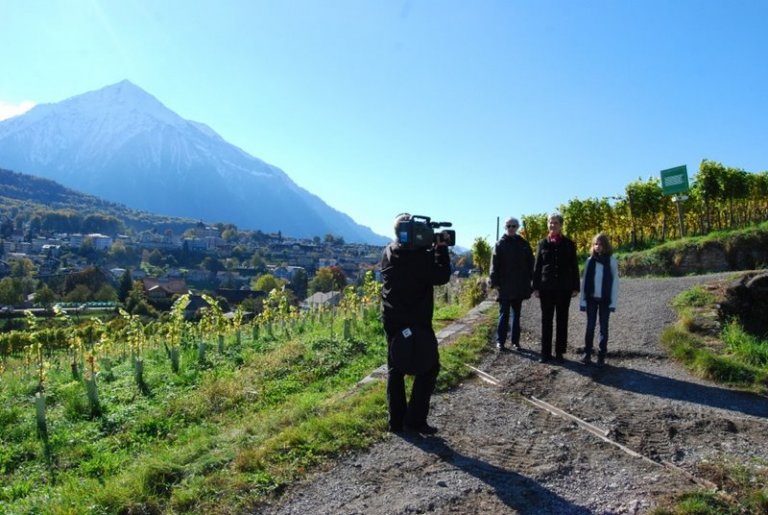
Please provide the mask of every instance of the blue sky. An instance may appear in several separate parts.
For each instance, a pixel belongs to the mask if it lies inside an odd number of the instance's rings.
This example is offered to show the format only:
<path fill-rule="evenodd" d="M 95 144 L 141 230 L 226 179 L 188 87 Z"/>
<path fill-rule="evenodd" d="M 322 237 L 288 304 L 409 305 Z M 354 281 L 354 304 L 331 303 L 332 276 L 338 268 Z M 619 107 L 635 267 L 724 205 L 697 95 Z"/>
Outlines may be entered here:
<path fill-rule="evenodd" d="M 149 92 L 182 117 L 206 123 L 228 141 L 285 171 L 295 182 L 378 233 L 390 236 L 393 215 L 405 211 L 454 222 L 460 245 L 469 247 L 476 236 L 495 240 L 496 218 L 550 212 L 569 199 L 621 195 L 627 182 L 659 175 L 661 169 L 686 164 L 691 178 L 704 158 L 753 172 L 768 170 L 768 38 L 764 37 L 768 3 L 763 0 L 712 1 L 430 0 L 395 1 L 369 0 L 0 0 L 0 118 L 36 103 L 50 103 L 127 79 Z"/>

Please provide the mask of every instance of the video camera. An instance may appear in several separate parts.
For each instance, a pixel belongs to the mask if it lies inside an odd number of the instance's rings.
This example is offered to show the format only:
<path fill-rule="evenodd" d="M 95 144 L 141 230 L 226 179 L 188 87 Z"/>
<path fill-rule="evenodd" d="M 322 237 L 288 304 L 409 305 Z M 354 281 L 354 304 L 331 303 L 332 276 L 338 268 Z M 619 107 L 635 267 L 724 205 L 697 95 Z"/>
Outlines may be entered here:
<path fill-rule="evenodd" d="M 428 248 L 436 243 L 445 241 L 448 246 L 455 246 L 455 231 L 451 230 L 435 232 L 432 230 L 442 227 L 451 227 L 453 223 L 447 222 L 432 222 L 429 216 L 412 215 L 409 220 L 399 222 L 396 229 L 397 241 L 402 247 L 411 249 Z M 444 238 L 443 232 L 447 233 Z"/>

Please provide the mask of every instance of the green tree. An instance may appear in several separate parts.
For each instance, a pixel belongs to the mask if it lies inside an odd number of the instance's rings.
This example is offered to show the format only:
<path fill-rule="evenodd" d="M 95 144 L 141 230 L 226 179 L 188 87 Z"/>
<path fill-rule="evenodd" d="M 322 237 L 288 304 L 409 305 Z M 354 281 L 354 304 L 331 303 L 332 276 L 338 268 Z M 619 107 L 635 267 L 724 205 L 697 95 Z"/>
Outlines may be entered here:
<path fill-rule="evenodd" d="M 11 266 L 10 275 L 15 278 L 21 278 L 30 276 L 34 273 L 35 269 L 34 263 L 30 259 L 25 257 L 26 258 L 18 259 L 12 261 Z"/>
<path fill-rule="evenodd" d="M 146 297 L 142 281 L 134 281 L 132 288 L 125 303 L 125 308 L 127 312 L 136 315 L 152 317 L 157 317 L 158 315 L 157 311 L 148 304 Z"/>
<path fill-rule="evenodd" d="M 202 268 L 212 273 L 217 273 L 225 270 L 225 268 L 221 261 L 216 258 L 208 256 L 203 259 L 201 266 Z"/>
<path fill-rule="evenodd" d="M 273 275 L 269 274 L 262 274 L 253 281 L 252 285 L 252 289 L 256 291 L 262 291 L 267 293 L 271 291 L 280 287 L 281 285 L 278 281 Z"/>
<path fill-rule="evenodd" d="M 97 301 L 102 301 L 111 302 L 117 300 L 117 293 L 113 287 L 107 284 L 103 284 L 92 296 L 93 299 Z"/>
<path fill-rule="evenodd" d="M 83 285 L 91 292 L 97 292 L 108 281 L 100 269 L 94 267 L 90 267 L 80 272 L 74 273 L 67 276 L 64 282 L 64 290 L 67 295 L 79 285 Z"/>
<path fill-rule="evenodd" d="M 481 274 L 486 275 L 489 272 L 492 250 L 490 245 L 484 238 L 478 237 L 474 241 L 471 250 L 474 264 L 476 268 L 480 269 Z"/>
<path fill-rule="evenodd" d="M 149 254 L 147 261 L 150 265 L 158 267 L 162 267 L 165 261 L 163 253 L 158 250 L 160 249 L 153 249 Z"/>
<path fill-rule="evenodd" d="M 545 237 L 548 232 L 548 215 L 544 213 L 537 214 L 527 215 L 522 216 L 522 222 L 524 227 L 521 231 L 521 235 L 525 237 L 533 247 L 537 242 Z"/>
<path fill-rule="evenodd" d="M 735 217 L 735 210 L 734 203 L 745 202 L 749 192 L 748 174 L 743 170 L 730 167 L 726 167 L 720 178 L 722 195 L 721 200 L 728 203 L 728 223 L 731 228 L 736 227 L 738 223 Z"/>
<path fill-rule="evenodd" d="M 91 300 L 93 295 L 90 289 L 84 284 L 78 284 L 77 286 L 67 293 L 64 299 L 68 302 L 85 302 Z"/>
<path fill-rule="evenodd" d="M 251 259 L 251 265 L 255 268 L 256 272 L 260 274 L 266 272 L 266 264 L 262 256 L 258 253 L 254 253 Z"/>
<path fill-rule="evenodd" d="M 18 305 L 22 303 L 22 290 L 20 281 L 11 277 L 4 277 L 0 282 L 0 304 L 7 305 Z"/>
<path fill-rule="evenodd" d="M 712 207 L 722 196 L 722 182 L 719 177 L 724 173 L 725 169 L 722 164 L 705 159 L 700 163 L 699 170 L 694 181 L 694 188 L 697 189 L 703 203 L 704 211 L 704 231 L 710 231 L 712 227 Z"/>
<path fill-rule="evenodd" d="M 318 292 L 328 292 L 333 291 L 335 283 L 334 282 L 334 277 L 330 267 L 321 267 L 309 282 L 309 292 L 310 294 Z"/>
<path fill-rule="evenodd" d="M 118 290 L 118 300 L 124 304 L 129 295 L 133 286 L 133 282 L 130 270 L 126 270 L 123 274 L 121 278 Z"/>
<path fill-rule="evenodd" d="M 290 288 L 295 294 L 297 298 L 302 299 L 307 298 L 308 286 L 308 276 L 305 269 L 301 268 L 297 268 L 294 272 L 290 282 Z"/>
<path fill-rule="evenodd" d="M 0 238 L 9 238 L 13 233 L 14 229 L 12 220 L 6 217 L 0 224 Z"/>
<path fill-rule="evenodd" d="M 50 308 L 54 301 L 56 297 L 54 291 L 50 289 L 46 284 L 42 284 L 35 293 L 35 302 L 41 306 L 46 310 Z"/>
<path fill-rule="evenodd" d="M 347 278 L 342 269 L 338 266 L 331 266 L 330 270 L 333 276 L 334 290 L 343 291 L 346 286 L 348 282 Z"/>

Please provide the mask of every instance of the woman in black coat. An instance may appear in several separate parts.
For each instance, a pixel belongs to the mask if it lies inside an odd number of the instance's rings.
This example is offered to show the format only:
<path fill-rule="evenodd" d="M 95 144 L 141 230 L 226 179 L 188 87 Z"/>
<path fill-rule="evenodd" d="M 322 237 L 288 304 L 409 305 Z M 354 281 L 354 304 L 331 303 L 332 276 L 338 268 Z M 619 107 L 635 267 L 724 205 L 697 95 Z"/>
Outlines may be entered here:
<path fill-rule="evenodd" d="M 501 351 L 505 350 L 505 345 L 508 333 L 511 310 L 512 326 L 511 342 L 516 349 L 520 350 L 520 320 L 522 301 L 531 297 L 531 283 L 534 259 L 529 242 L 516 233 L 520 222 L 515 218 L 509 218 L 505 223 L 505 233 L 496 244 L 493 250 L 490 272 L 490 286 L 498 290 L 499 315 L 497 328 L 496 347 Z"/>
<path fill-rule="evenodd" d="M 555 357 L 556 362 L 563 362 L 563 356 L 567 348 L 567 328 L 571 298 L 578 296 L 580 289 L 580 280 L 575 243 L 562 234 L 563 217 L 558 214 L 551 214 L 548 220 L 549 235 L 538 243 L 533 279 L 533 294 L 540 299 L 542 320 L 541 362 L 549 362 L 552 358 L 553 316 L 556 320 Z"/>

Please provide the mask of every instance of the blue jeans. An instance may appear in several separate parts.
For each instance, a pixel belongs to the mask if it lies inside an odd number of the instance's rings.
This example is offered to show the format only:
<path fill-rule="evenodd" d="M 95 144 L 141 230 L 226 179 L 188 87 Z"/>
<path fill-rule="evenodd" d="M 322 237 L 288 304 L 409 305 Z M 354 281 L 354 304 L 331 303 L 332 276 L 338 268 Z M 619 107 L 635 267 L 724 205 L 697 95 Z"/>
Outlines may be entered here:
<path fill-rule="evenodd" d="M 585 356 L 591 356 L 593 349 L 593 343 L 596 326 L 596 322 L 599 314 L 600 332 L 598 343 L 598 356 L 604 358 L 607 352 L 607 344 L 609 333 L 609 315 L 610 317 L 609 301 L 602 301 L 598 299 L 588 299 L 586 312 L 587 314 L 587 324 L 585 338 Z"/>
<path fill-rule="evenodd" d="M 514 346 L 519 345 L 520 337 L 520 318 L 522 299 L 499 299 L 499 313 L 497 329 L 497 343 L 504 345 L 508 335 L 510 316 L 510 310 L 512 318 L 512 330 L 511 341 Z"/>

